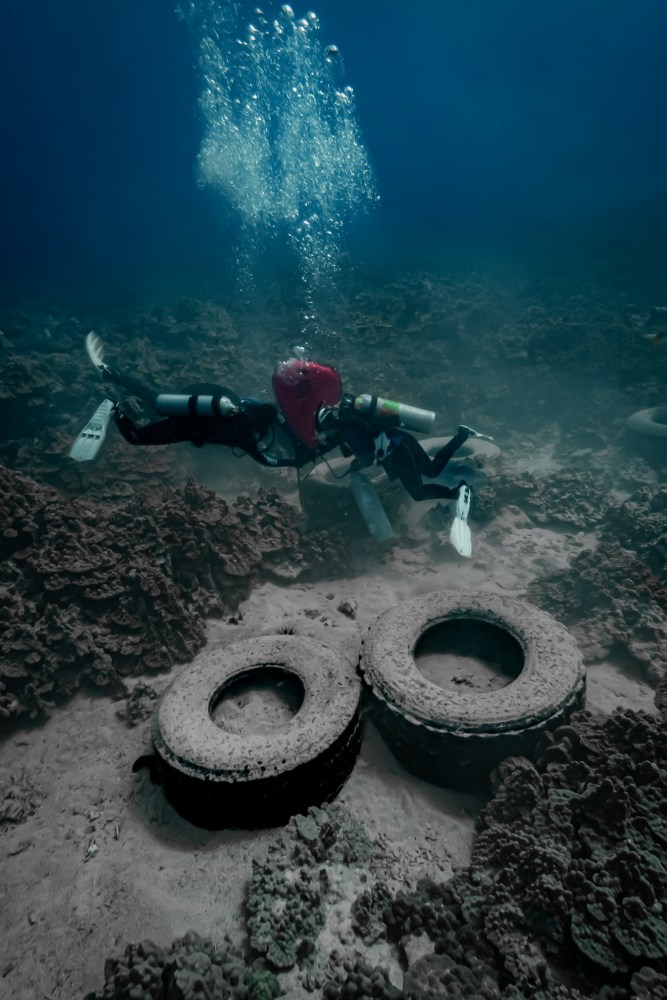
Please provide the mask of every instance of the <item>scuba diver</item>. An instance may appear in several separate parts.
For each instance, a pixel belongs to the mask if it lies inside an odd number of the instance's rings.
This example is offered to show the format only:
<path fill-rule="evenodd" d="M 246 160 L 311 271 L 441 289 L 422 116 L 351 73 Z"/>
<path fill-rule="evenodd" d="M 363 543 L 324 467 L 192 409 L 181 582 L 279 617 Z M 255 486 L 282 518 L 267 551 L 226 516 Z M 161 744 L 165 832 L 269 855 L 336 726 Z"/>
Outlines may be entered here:
<path fill-rule="evenodd" d="M 461 424 L 452 439 L 431 458 L 409 431 L 427 432 L 435 420 L 435 412 L 365 394 L 356 397 L 343 391 L 341 378 L 336 369 L 297 356 L 277 365 L 272 376 L 272 385 L 278 406 L 249 397 L 243 398 L 224 386 L 206 383 L 190 387 L 185 393 L 162 393 L 107 365 L 101 340 L 92 332 L 86 336 L 86 352 L 101 378 L 138 398 L 163 419 L 139 427 L 115 399 L 106 398 L 75 441 L 69 455 L 77 461 L 93 460 L 103 443 L 109 421 L 113 419 L 125 440 L 134 445 L 159 445 L 187 441 L 198 447 L 208 444 L 221 444 L 248 455 L 263 466 L 300 468 L 316 463 L 337 448 L 352 461 L 348 470 L 354 482 L 359 470 L 377 463 L 383 468 L 390 480 L 399 480 L 413 500 L 457 500 L 457 517 L 462 538 L 456 547 L 465 555 L 469 555 L 467 516 L 471 492 L 463 479 L 456 487 L 423 482 L 423 477 L 436 479 L 469 436 L 491 439 Z"/>

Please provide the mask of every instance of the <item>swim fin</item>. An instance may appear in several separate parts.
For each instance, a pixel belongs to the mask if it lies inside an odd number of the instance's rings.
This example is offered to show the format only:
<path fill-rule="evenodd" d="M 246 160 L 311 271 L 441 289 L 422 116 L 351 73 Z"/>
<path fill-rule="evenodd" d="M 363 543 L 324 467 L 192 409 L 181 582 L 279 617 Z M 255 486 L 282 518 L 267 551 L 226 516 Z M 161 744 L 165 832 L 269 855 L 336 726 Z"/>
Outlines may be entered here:
<path fill-rule="evenodd" d="M 467 558 L 471 557 L 472 551 L 472 542 L 471 533 L 467 521 L 471 497 L 471 488 L 464 483 L 460 487 L 457 499 L 454 519 L 450 531 L 449 540 L 460 555 Z"/>
<path fill-rule="evenodd" d="M 494 438 L 488 435 L 481 433 L 466 425 L 460 425 L 457 432 L 463 431 L 467 431 L 469 437 L 472 437 L 493 442 Z"/>
<path fill-rule="evenodd" d="M 104 377 L 104 372 L 109 370 L 104 361 L 104 346 L 100 338 L 92 331 L 87 334 L 85 340 L 85 344 L 87 353 L 90 360 L 93 365 L 98 371 L 101 377 Z"/>
<path fill-rule="evenodd" d="M 111 399 L 104 399 L 91 418 L 78 435 L 69 453 L 69 457 L 79 462 L 93 460 L 97 455 L 104 441 L 108 425 L 116 405 Z"/>

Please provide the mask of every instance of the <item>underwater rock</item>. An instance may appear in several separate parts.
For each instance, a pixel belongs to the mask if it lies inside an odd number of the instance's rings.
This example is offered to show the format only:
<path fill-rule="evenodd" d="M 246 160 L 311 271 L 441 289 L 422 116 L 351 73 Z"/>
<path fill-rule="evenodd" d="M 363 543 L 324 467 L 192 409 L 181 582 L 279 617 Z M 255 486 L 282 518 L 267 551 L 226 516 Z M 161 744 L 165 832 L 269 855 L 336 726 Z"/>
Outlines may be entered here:
<path fill-rule="evenodd" d="M 45 794 L 33 781 L 27 772 L 23 768 L 19 774 L 13 774 L 3 767 L 0 771 L 0 830 L 7 825 L 23 822 L 36 811 Z"/>
<path fill-rule="evenodd" d="M 562 469 L 557 472 L 535 478 L 525 474 L 518 477 L 503 471 L 483 482 L 475 489 L 472 513 L 477 523 L 486 524 L 512 507 L 529 519 L 522 527 L 534 524 L 563 527 L 573 531 L 590 530 L 601 522 L 609 505 L 609 490 L 612 482 L 600 474 L 578 469 Z"/>
<path fill-rule="evenodd" d="M 322 994 L 323 1000 L 348 1000 L 348 998 L 357 998 L 357 1000 L 405 1000 L 405 993 L 392 985 L 387 970 L 374 966 L 369 962 L 361 958 L 356 961 L 340 983 L 329 982 L 325 986 Z"/>
<path fill-rule="evenodd" d="M 423 969 L 425 980 L 417 984 L 406 976 L 406 996 L 459 996 L 437 989 L 457 989 L 472 981 L 476 968 L 486 968 L 477 990 L 502 988 L 502 999 L 598 997 L 602 1000 L 628 1000 L 638 992 L 667 974 L 667 822 L 663 818 L 667 789 L 667 738 L 659 718 L 632 711 L 618 711 L 608 718 L 575 712 L 569 724 L 541 737 L 534 764 L 522 758 L 506 760 L 494 774 L 495 795 L 480 817 L 481 831 L 474 845 L 470 868 L 457 872 L 448 883 L 420 882 L 412 893 L 398 892 L 383 910 L 389 941 L 431 940 L 433 953 L 441 957 L 439 982 L 428 980 L 423 952 L 410 966 L 411 977 Z M 561 984 L 561 968 L 568 967 L 568 988 Z M 449 967 L 463 971 L 453 986 Z"/>
<path fill-rule="evenodd" d="M 531 584 L 528 589 L 529 599 L 556 616 L 575 634 L 585 659 L 591 661 L 602 659 L 616 649 L 622 649 L 644 669 L 649 679 L 655 683 L 667 672 L 667 589 L 645 563 L 615 542 L 603 541 L 593 550 L 585 550 L 574 558 L 570 567 Z"/>
<path fill-rule="evenodd" d="M 281 970 L 310 965 L 315 961 L 318 936 L 324 925 L 331 882 L 328 866 L 343 865 L 357 867 L 368 862 L 373 847 L 363 826 L 340 807 L 331 806 L 325 809 L 311 808 L 307 814 L 293 817 L 272 845 L 264 862 L 253 861 L 253 872 L 247 893 L 248 926 L 251 949 L 264 957 L 272 969 Z"/>
<path fill-rule="evenodd" d="M 386 928 L 383 918 L 384 909 L 391 899 L 391 893 L 386 885 L 381 882 L 376 882 L 357 896 L 351 907 L 352 927 L 356 935 L 368 946 L 386 937 Z"/>
<path fill-rule="evenodd" d="M 611 974 L 628 972 L 634 959 L 644 962 L 661 959 L 664 972 L 667 955 L 667 923 L 663 907 L 667 894 L 667 870 L 653 854 L 629 846 L 621 846 L 614 852 L 608 853 L 598 860 L 588 859 L 572 865 L 567 882 L 574 892 L 571 921 L 572 939 L 580 952 Z"/>
<path fill-rule="evenodd" d="M 599 474 L 594 474 L 579 470 L 562 469 L 555 473 L 539 478 L 535 483 L 525 499 L 525 508 L 532 520 L 539 524 L 564 526 L 572 530 L 589 530 L 602 521 L 609 503 L 609 489 L 612 484 Z"/>
<path fill-rule="evenodd" d="M 283 578 L 285 563 L 295 575 L 335 570 L 346 558 L 326 534 L 301 537 L 298 512 L 276 493 L 262 492 L 231 505 L 191 480 L 183 487 L 133 496 L 127 501 L 112 502 L 87 498 L 63 500 L 57 492 L 0 465 L 0 592 L 7 596 L 0 613 L 3 659 L 0 669 L 0 721 L 25 714 L 34 717 L 48 714 L 56 701 L 70 696 L 83 681 L 123 691 L 122 676 L 168 670 L 174 663 L 189 661 L 205 642 L 205 616 L 231 614 L 259 578 Z"/>
<path fill-rule="evenodd" d="M 482 813 L 481 822 L 489 828 L 496 822 L 507 823 L 527 817 L 543 793 L 543 781 L 533 763 L 524 757 L 512 757 L 503 761 L 491 776 L 491 784 L 495 795 Z"/>
<path fill-rule="evenodd" d="M 405 973 L 403 992 L 408 1000 L 461 1000 L 468 998 L 472 1000 L 500 1000 L 501 992 L 494 969 L 481 962 L 473 969 L 466 965 L 458 965 L 445 955 L 436 953 L 422 957 Z"/>
<path fill-rule="evenodd" d="M 657 578 L 663 586 L 667 588 L 667 484 L 657 486 L 646 486 L 634 493 L 627 501 L 609 508 L 605 515 L 602 536 L 605 540 L 616 543 L 626 549 L 636 552 L 641 560 Z"/>
<path fill-rule="evenodd" d="M 125 704 L 119 707 L 116 712 L 117 716 L 127 722 L 128 726 L 132 727 L 149 718 L 153 714 L 155 703 L 159 696 L 157 691 L 151 685 L 139 683 L 125 695 Z"/>
<path fill-rule="evenodd" d="M 261 982 L 275 991 L 272 981 L 254 972 L 247 972 L 243 958 L 233 947 L 228 936 L 218 948 L 194 931 L 189 931 L 181 938 L 175 939 L 169 949 L 163 949 L 149 940 L 127 945 L 123 957 L 106 959 L 104 970 L 105 984 L 102 992 L 89 992 L 84 1000 L 183 1000 L 218 1000 L 223 996 L 228 1000 L 263 1000 L 280 994 L 261 990 Z"/>

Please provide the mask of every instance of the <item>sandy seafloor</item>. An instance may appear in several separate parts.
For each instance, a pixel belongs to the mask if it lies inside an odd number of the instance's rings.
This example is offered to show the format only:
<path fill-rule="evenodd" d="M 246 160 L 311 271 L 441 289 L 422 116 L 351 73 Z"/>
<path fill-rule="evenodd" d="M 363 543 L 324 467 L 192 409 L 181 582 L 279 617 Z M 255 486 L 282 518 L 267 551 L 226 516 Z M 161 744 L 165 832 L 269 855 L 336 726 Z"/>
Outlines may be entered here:
<path fill-rule="evenodd" d="M 226 933 L 241 945 L 244 939 L 243 899 L 253 860 L 262 857 L 276 837 L 276 830 L 204 832 L 176 815 L 145 771 L 133 775 L 132 762 L 150 747 L 149 720 L 131 728 L 119 717 L 117 700 L 85 687 L 45 720 L 13 729 L 0 746 L 4 774 L 25 774 L 40 793 L 35 810 L 20 822 L 4 822 L 0 834 L 0 994 L 8 1000 L 64 1000 L 102 989 L 104 960 L 121 953 L 127 943 L 148 938 L 164 946 L 191 928 L 216 942 Z M 446 541 L 446 531 L 434 532 L 428 519 L 433 503 L 415 505 L 408 501 L 401 509 L 395 547 L 353 567 L 353 573 L 308 582 L 260 580 L 236 616 L 210 619 L 204 648 L 198 655 L 241 638 L 281 631 L 286 627 L 352 648 L 379 614 L 397 603 L 438 589 L 479 590 L 522 597 L 532 582 L 566 568 L 580 552 L 597 544 L 595 526 L 542 523 L 511 503 L 486 524 L 472 523 L 474 549 L 471 561 L 458 558 Z M 597 387 L 604 402 L 592 401 L 598 430 L 612 413 L 609 435 L 595 437 L 588 419 L 586 442 L 577 441 L 571 412 L 563 422 L 554 399 L 546 400 L 544 421 L 531 401 L 531 418 L 512 422 L 511 441 L 505 441 L 491 394 L 485 392 L 460 417 L 494 434 L 501 447 L 504 476 L 540 478 L 562 469 L 581 469 L 589 478 L 609 475 L 615 503 L 627 499 L 638 486 L 664 483 L 664 467 L 643 463 L 633 484 L 627 467 L 639 468 L 639 457 L 623 451 L 623 420 L 634 409 L 659 404 L 664 381 L 665 349 L 646 347 L 651 307 L 664 305 L 648 291 L 629 304 L 609 304 L 603 284 L 593 290 L 593 278 L 582 291 L 569 287 L 537 304 L 531 330 L 550 328 L 574 309 L 566 323 L 580 323 L 585 339 L 588 309 L 637 317 L 606 332 L 607 340 L 633 337 L 645 360 L 629 375 L 630 389 L 617 385 L 603 367 L 564 360 L 562 379 L 573 371 L 584 372 L 589 401 Z M 338 800 L 377 839 L 373 864 L 393 889 L 412 888 L 423 875 L 440 881 L 468 862 L 483 797 L 435 787 L 406 773 L 368 722 L 359 759 Z M 609 714 L 618 706 L 654 713 L 654 680 L 637 660 L 620 652 L 587 660 L 587 709 Z M 246 490 L 275 483 L 296 503 L 294 477 L 255 470 L 245 461 L 239 486 Z M 481 330 L 492 291 L 485 290 L 474 317 L 478 347 L 469 354 L 468 385 L 474 384 L 476 368 L 487 379 L 478 338 L 492 338 L 497 327 Z M 342 904 L 327 930 L 331 946 L 349 940 L 349 915 Z M 403 975 L 388 945 L 375 945 L 372 958 L 387 966 L 398 987 Z M 236 489 L 226 460 L 224 480 L 208 468 L 207 485 L 232 498 Z M 253 713 L 268 711 L 261 697 L 251 697 L 237 708 L 251 726 Z M 164 689 L 171 675 L 152 673 L 131 678 Z M 283 980 L 289 997 L 307 995 L 294 972 Z M 484 686 L 490 679 L 463 661 L 456 668 L 472 671 L 470 683 Z M 533 379 L 530 356 L 513 391 Z M 23 446 L 15 455 L 16 467 L 30 475 Z M 34 478 L 59 483 L 49 464 Z M 427 406 L 437 394 L 424 374 Z M 355 602 L 354 618 L 338 609 L 343 602 Z M 456 427 L 456 382 L 449 423 Z M 539 400 L 541 389 L 528 384 L 525 393 Z M 420 301 L 430 287 L 421 276 Z M 62 442 L 75 419 L 59 430 Z M 159 471 L 148 485 L 160 489 Z M 113 345 L 113 321 L 105 337 Z M 553 381 L 542 386 L 545 394 L 553 391 Z M 467 296 L 451 287 L 447 295 Z M 34 352 L 49 355 L 42 344 Z M 393 387 L 401 375 L 392 371 Z"/>

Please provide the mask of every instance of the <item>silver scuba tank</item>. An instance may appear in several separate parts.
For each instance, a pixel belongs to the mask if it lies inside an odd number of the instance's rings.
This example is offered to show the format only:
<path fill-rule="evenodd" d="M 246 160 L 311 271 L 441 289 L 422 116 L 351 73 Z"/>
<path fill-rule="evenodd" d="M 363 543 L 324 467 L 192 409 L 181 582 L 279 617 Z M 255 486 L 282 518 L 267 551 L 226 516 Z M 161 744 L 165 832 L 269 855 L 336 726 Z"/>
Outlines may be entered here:
<path fill-rule="evenodd" d="M 371 480 L 361 472 L 355 471 L 350 474 L 350 481 L 352 493 L 363 520 L 371 536 L 378 542 L 386 542 L 394 536 L 394 531 Z"/>
<path fill-rule="evenodd" d="M 238 411 L 238 407 L 226 396 L 208 395 L 195 395 L 162 393 L 157 396 L 154 406 L 158 414 L 166 416 L 187 415 L 205 417 L 219 417 L 229 416 Z"/>
<path fill-rule="evenodd" d="M 411 405 L 393 401 L 368 394 L 362 394 L 354 399 L 354 408 L 358 413 L 368 416 L 377 415 L 392 421 L 396 426 L 417 432 L 427 432 L 431 429 L 436 417 L 435 412 L 415 407 Z"/>

